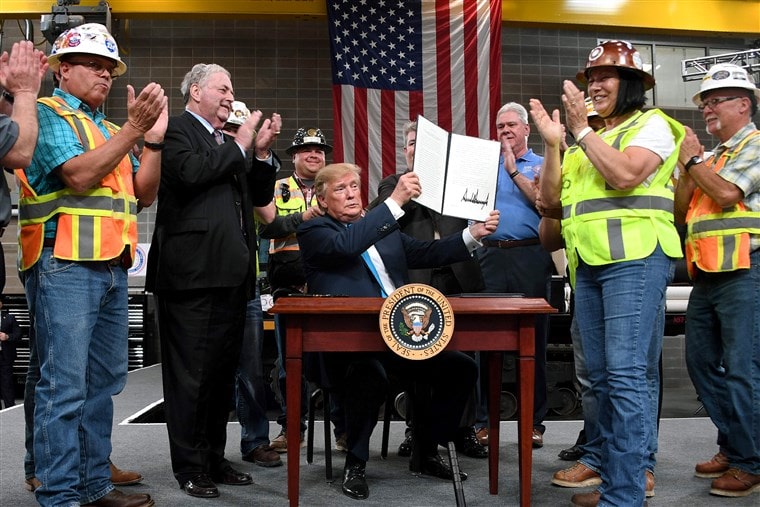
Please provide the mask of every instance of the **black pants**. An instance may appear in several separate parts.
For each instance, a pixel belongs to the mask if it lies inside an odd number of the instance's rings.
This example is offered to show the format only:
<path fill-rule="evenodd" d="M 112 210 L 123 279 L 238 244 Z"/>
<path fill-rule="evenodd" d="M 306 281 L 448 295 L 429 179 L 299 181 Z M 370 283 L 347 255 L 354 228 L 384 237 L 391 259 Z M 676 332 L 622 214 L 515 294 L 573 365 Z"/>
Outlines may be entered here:
<path fill-rule="evenodd" d="M 233 395 L 235 372 L 239 363 L 245 318 L 246 300 L 244 286 L 239 287 L 178 291 L 162 291 L 157 296 L 160 337 L 161 343 L 164 402 L 173 473 L 181 485 L 200 473 L 217 475 L 228 463 L 224 458 L 229 414 Z"/>

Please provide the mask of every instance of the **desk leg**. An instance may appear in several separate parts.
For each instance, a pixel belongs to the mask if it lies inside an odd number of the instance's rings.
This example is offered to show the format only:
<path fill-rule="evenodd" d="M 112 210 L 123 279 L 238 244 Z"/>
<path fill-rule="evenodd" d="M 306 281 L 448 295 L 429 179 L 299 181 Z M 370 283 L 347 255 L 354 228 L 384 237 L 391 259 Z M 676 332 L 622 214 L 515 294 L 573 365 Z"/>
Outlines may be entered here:
<path fill-rule="evenodd" d="M 498 495 L 499 454 L 500 431 L 500 404 L 503 358 L 503 352 L 499 351 L 493 352 L 480 352 L 487 357 L 489 388 L 488 393 L 489 421 L 489 441 L 488 446 L 489 458 L 489 493 L 493 495 Z"/>
<path fill-rule="evenodd" d="M 520 507 L 531 507 L 532 442 L 534 393 L 535 385 L 535 356 L 519 356 L 518 361 L 519 409 L 518 418 L 519 477 Z"/>
<path fill-rule="evenodd" d="M 287 411 L 286 434 L 288 443 L 287 454 L 287 477 L 289 505 L 295 507 L 299 505 L 300 439 L 301 395 L 302 383 L 302 360 L 299 353 L 299 357 L 287 357 L 286 362 L 286 401 Z M 289 329 L 288 334 L 291 334 Z"/>

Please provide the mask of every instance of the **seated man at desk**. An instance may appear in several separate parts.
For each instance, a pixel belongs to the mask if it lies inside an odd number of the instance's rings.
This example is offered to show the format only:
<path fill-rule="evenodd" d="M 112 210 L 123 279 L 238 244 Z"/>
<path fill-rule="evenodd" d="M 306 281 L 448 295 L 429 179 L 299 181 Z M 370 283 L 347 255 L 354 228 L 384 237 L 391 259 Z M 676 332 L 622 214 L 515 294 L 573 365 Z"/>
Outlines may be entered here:
<path fill-rule="evenodd" d="M 400 232 L 397 220 L 404 215 L 401 206 L 421 193 L 418 176 L 412 172 L 402 175 L 391 196 L 383 203 L 365 214 L 361 195 L 360 168 L 351 164 L 330 164 L 317 173 L 314 186 L 318 202 L 325 215 L 303 223 L 298 230 L 298 239 L 303 259 L 309 293 L 367 297 L 386 296 L 409 281 L 408 269 L 437 267 L 468 259 L 481 238 L 495 231 L 499 220 L 498 211 L 492 211 L 485 222 L 477 222 L 457 234 L 433 241 L 417 240 Z M 344 388 L 348 451 L 344 469 L 342 491 L 351 498 L 364 499 L 370 495 L 364 472 L 369 454 L 369 441 L 388 387 L 387 372 L 392 372 L 407 383 L 423 381 L 432 386 L 432 398 L 424 405 L 413 399 L 416 425 L 415 430 L 420 456 L 412 455 L 412 463 L 420 463 L 418 472 L 450 480 L 454 477 L 451 470 L 438 453 L 437 446 L 454 439 L 463 409 L 476 379 L 476 367 L 473 359 L 461 352 L 445 351 L 429 359 L 414 362 L 391 353 L 341 353 L 323 354 L 319 359 L 328 382 Z"/>

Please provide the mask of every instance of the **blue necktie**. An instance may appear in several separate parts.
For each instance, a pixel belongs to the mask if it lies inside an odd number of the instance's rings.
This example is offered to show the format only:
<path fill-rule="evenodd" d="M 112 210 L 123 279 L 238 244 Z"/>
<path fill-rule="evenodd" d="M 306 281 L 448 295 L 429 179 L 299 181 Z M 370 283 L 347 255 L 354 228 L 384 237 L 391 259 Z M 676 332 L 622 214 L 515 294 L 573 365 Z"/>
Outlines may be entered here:
<path fill-rule="evenodd" d="M 381 296 L 386 297 L 388 296 L 381 281 L 380 277 L 377 271 L 376 267 L 372 261 L 368 251 L 364 251 L 361 255 L 364 262 L 369 269 L 372 274 L 380 287 Z"/>

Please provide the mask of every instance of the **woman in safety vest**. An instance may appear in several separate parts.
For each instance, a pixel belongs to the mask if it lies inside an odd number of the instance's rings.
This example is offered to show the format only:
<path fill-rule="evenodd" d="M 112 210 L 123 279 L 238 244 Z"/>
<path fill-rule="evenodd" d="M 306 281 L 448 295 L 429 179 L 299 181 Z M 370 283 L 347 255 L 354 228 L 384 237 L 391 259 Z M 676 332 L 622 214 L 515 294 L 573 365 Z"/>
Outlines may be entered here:
<path fill-rule="evenodd" d="M 678 159 L 678 148 L 685 134 L 682 126 L 657 109 L 643 111 L 646 91 L 654 86 L 654 78 L 644 70 L 639 52 L 626 41 L 607 41 L 591 50 L 586 67 L 575 77 L 586 86 L 596 112 L 606 121 L 603 128 L 595 132 L 588 124 L 584 95 L 571 81 L 564 81 L 562 100 L 566 114 L 567 130 L 573 134 L 577 144 L 566 152 L 560 169 L 560 141 L 563 135 L 558 110 L 549 115 L 538 100 L 531 100 L 532 115 L 545 143 L 545 164 L 541 174 L 541 190 L 545 208 L 558 208 L 575 297 L 575 314 L 583 346 L 583 354 L 595 406 L 583 406 L 587 417 L 596 418 L 595 434 L 588 434 L 587 453 L 571 468 L 558 472 L 570 487 L 599 485 L 597 490 L 572 496 L 574 506 L 641 506 L 654 492 L 654 468 L 657 445 L 657 405 L 660 380 L 657 367 L 662 347 L 666 287 L 674 272 L 674 260 L 683 254 L 673 215 L 673 189 L 670 179 Z"/>

